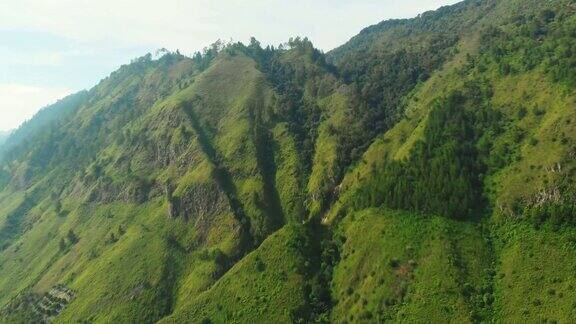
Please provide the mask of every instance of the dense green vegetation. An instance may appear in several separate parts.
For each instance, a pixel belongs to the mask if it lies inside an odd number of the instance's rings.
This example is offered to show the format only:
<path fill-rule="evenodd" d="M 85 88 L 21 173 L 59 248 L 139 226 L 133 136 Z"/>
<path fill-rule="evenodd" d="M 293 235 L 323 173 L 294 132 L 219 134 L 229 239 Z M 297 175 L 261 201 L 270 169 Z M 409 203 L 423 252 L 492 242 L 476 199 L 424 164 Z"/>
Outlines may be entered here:
<path fill-rule="evenodd" d="M 481 175 L 485 173 L 486 168 L 482 163 L 482 158 L 474 145 L 482 133 L 488 131 L 491 124 L 497 124 L 499 116 L 487 110 L 482 110 L 482 103 L 473 92 L 479 89 L 470 89 L 468 93 L 453 93 L 433 104 L 422 140 L 415 145 L 408 160 L 404 162 L 390 161 L 383 170 L 374 171 L 369 183 L 359 190 L 354 200 L 355 208 L 359 209 L 369 206 L 387 205 L 395 208 L 421 211 L 458 218 L 463 218 L 482 211 L 483 204 Z M 466 104 L 466 98 L 472 98 L 470 104 Z M 468 111 L 466 105 L 471 106 L 473 111 Z"/>
<path fill-rule="evenodd" d="M 469 0 L 409 19 L 388 21 L 367 28 L 343 46 L 324 54 L 307 39 L 295 38 L 277 47 L 264 47 L 254 38 L 249 44 L 217 42 L 191 57 L 171 52 L 156 60 L 148 54 L 122 67 L 92 89 L 70 96 L 45 109 L 14 132 L 0 148 L 0 323 L 73 322 L 93 323 L 358 322 L 571 322 L 576 316 L 575 276 L 576 253 L 576 3 L 571 0 Z"/>

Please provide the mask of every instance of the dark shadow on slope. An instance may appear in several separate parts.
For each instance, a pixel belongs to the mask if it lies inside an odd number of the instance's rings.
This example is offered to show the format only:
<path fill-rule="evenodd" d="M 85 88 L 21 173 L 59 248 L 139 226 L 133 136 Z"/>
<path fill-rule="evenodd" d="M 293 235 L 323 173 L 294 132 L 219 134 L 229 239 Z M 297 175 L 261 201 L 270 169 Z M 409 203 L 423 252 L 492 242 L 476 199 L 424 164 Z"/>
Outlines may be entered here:
<path fill-rule="evenodd" d="M 207 156 L 209 160 L 214 166 L 214 170 L 212 175 L 217 184 L 227 197 L 235 217 L 241 225 L 241 256 L 251 250 L 255 244 L 254 239 L 250 233 L 250 220 L 246 215 L 242 203 L 238 200 L 236 188 L 232 181 L 232 177 L 228 170 L 223 166 L 222 159 L 215 150 L 199 121 L 194 111 L 193 104 L 189 102 L 182 107 L 189 117 L 193 128 L 197 135 L 201 147 L 203 151 Z"/>
<path fill-rule="evenodd" d="M 37 204 L 39 200 L 34 192 L 30 194 L 26 193 L 23 201 L 12 211 L 8 215 L 4 224 L 0 229 L 0 251 L 4 251 L 13 243 L 14 239 L 23 234 L 26 230 L 25 221 L 28 214 Z"/>
<path fill-rule="evenodd" d="M 263 124 L 261 112 L 254 107 L 249 108 L 250 120 L 254 134 L 256 153 L 258 168 L 263 178 L 264 186 L 264 197 L 265 207 L 269 217 L 272 221 L 272 230 L 274 231 L 282 227 L 286 221 L 286 215 L 282 208 L 278 191 L 277 190 L 275 181 L 276 167 L 274 162 L 273 141 L 269 130 Z"/>
<path fill-rule="evenodd" d="M 329 323 L 330 314 L 335 302 L 332 295 L 331 285 L 334 268 L 340 260 L 340 254 L 342 243 L 330 228 L 322 225 L 317 219 L 312 219 L 304 224 L 306 231 L 306 238 L 304 256 L 306 259 L 305 275 L 306 279 L 305 288 L 305 302 L 304 306 L 293 313 L 292 316 L 295 322 L 308 323 Z"/>

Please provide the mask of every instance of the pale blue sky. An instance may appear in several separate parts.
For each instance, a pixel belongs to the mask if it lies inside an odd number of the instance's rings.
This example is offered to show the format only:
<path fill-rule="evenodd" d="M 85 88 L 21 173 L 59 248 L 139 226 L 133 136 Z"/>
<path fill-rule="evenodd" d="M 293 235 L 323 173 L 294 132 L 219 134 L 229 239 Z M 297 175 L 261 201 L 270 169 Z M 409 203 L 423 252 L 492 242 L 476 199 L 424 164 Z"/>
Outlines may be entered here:
<path fill-rule="evenodd" d="M 159 48 L 178 49 L 185 54 L 191 54 L 218 39 L 245 41 L 253 35 L 263 43 L 278 45 L 292 36 L 305 36 L 310 38 L 317 47 L 327 51 L 343 43 L 363 28 L 386 19 L 412 17 L 422 12 L 458 2 L 458 0 L 161 0 L 0 0 L 0 130 L 13 129 L 41 108 L 70 93 L 89 88 L 125 62 Z"/>

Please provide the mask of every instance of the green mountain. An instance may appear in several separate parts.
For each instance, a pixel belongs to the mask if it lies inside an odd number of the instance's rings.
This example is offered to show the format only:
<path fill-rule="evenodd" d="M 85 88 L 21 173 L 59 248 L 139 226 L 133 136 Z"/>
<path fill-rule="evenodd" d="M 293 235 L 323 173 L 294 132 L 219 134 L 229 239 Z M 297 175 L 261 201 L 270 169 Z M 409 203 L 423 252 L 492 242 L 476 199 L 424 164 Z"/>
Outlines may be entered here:
<path fill-rule="evenodd" d="M 387 21 L 367 28 L 344 45 L 327 53 L 318 52 L 307 39 L 296 38 L 277 48 L 261 46 L 254 38 L 249 45 L 216 43 L 190 58 L 173 52 L 154 61 L 149 54 L 119 69 L 92 89 L 70 96 L 47 108 L 14 132 L 0 150 L 0 323 L 75 322 L 116 323 L 381 322 L 572 322 L 576 315 L 576 9 L 574 0 L 470 0 L 410 19 Z"/>

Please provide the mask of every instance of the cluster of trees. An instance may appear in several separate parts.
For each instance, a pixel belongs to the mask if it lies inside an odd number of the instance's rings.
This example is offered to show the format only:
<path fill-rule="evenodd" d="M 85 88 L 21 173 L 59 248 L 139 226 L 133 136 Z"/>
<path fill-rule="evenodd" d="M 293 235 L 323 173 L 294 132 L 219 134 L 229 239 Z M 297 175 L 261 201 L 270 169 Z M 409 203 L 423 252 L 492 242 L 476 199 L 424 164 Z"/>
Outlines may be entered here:
<path fill-rule="evenodd" d="M 389 161 L 382 170 L 373 170 L 369 180 L 356 194 L 354 202 L 356 208 L 385 205 L 390 207 L 438 214 L 459 219 L 475 215 L 485 207 L 482 186 L 482 178 L 486 171 L 486 166 L 476 144 L 486 127 L 495 116 L 485 112 L 490 109 L 482 105 L 483 97 L 491 95 L 472 83 L 464 93 L 455 91 L 443 99 L 437 101 L 431 111 L 423 139 L 416 143 L 409 158 L 404 161 Z"/>
<path fill-rule="evenodd" d="M 509 164 L 519 157 L 516 153 L 517 147 L 525 137 L 525 132 L 511 124 L 498 112 L 489 107 L 490 90 L 489 83 L 477 76 L 495 66 L 501 75 L 527 71 L 541 66 L 556 81 L 571 87 L 576 86 L 576 21 L 573 13 L 545 10 L 537 14 L 527 14 L 515 17 L 511 26 L 505 30 L 497 28 L 487 28 L 481 38 L 481 53 L 462 71 L 463 75 L 476 74 L 474 81 L 466 84 L 461 93 L 455 92 L 437 102 L 432 109 L 423 139 L 415 144 L 410 157 L 404 161 L 389 161 L 382 170 L 372 170 L 371 179 L 357 191 L 354 199 L 356 208 L 385 205 L 391 207 L 445 215 L 456 219 L 481 213 L 486 206 L 483 187 L 483 178 Z M 390 107 L 402 108 L 393 102 L 394 95 L 378 89 L 378 82 L 386 82 L 386 75 L 395 76 L 399 84 L 382 84 L 383 89 L 394 89 L 400 94 L 403 90 L 397 87 L 404 84 L 407 89 L 410 82 L 419 82 L 394 75 L 393 69 L 371 81 L 370 69 L 356 68 L 358 76 L 343 74 L 349 81 L 359 86 L 360 93 L 365 92 L 366 103 L 373 106 L 379 103 L 389 117 L 391 113 Z M 534 207 L 525 207 L 524 212 L 537 226 L 549 221 L 556 226 L 575 223 L 575 209 L 570 203 L 555 203 Z M 495 145 L 494 140 L 506 129 L 513 139 L 505 145 Z M 525 108 L 519 110 L 518 118 L 522 119 L 528 112 Z M 361 63 L 354 62 L 345 64 L 365 64 L 371 60 L 364 57 Z M 419 62 L 412 62 L 408 65 L 418 70 Z M 416 72 L 411 76 L 420 75 L 423 79 L 427 75 Z M 357 55 L 367 55 L 365 51 L 360 51 Z M 387 99 L 377 99 L 382 93 Z M 436 49 L 449 49 L 440 45 Z M 408 55 L 401 60 L 411 60 Z M 406 68 L 401 68 L 402 73 L 406 73 Z M 534 114 L 543 113 L 535 109 Z M 442 63 L 439 55 L 437 64 Z M 372 118 L 378 122 L 383 119 Z"/>
<path fill-rule="evenodd" d="M 404 99 L 418 84 L 424 81 L 450 57 L 457 52 L 457 45 L 461 34 L 483 16 L 483 12 L 490 11 L 494 4 L 490 1 L 464 1 L 458 4 L 441 8 L 437 11 L 424 13 L 416 19 L 390 20 L 367 28 L 345 45 L 329 53 L 329 59 L 335 63 L 342 79 L 356 89 L 356 95 L 352 104 L 354 108 L 352 120 L 359 121 L 350 128 L 350 133 L 356 135 L 344 137 L 344 155 L 356 162 L 374 137 L 390 128 L 401 118 L 405 107 Z"/>
<path fill-rule="evenodd" d="M 65 250 L 70 246 L 74 245 L 79 242 L 79 239 L 75 232 L 71 229 L 67 232 L 66 238 L 61 238 L 59 245 L 60 250 L 64 251 Z"/>
<path fill-rule="evenodd" d="M 485 69 L 491 61 L 497 63 L 498 70 L 502 75 L 513 74 L 528 71 L 540 66 L 544 68 L 555 81 L 562 83 L 569 87 L 576 87 L 576 36 L 576 21 L 574 17 L 574 13 L 569 10 L 563 10 L 556 12 L 549 9 L 541 11 L 538 15 L 530 13 L 515 16 L 512 20 L 508 29 L 490 27 L 485 30 L 481 38 L 482 54 L 476 64 Z"/>
<path fill-rule="evenodd" d="M 354 91 L 348 94 L 350 111 L 346 117 L 349 121 L 346 128 L 333 129 L 333 135 L 338 136 L 340 145 L 339 152 L 339 164 L 344 169 L 358 159 L 375 136 L 393 125 L 397 120 L 402 110 L 402 100 L 418 83 L 427 79 L 431 73 L 441 65 L 451 53 L 458 37 L 431 33 L 426 39 L 425 44 L 392 49 L 354 51 L 347 54 L 335 65 L 329 63 L 326 55 L 316 49 L 308 39 L 296 38 L 277 48 L 271 47 L 262 48 L 259 42 L 253 39 L 248 46 L 236 44 L 227 48 L 230 52 L 241 51 L 257 61 L 260 69 L 267 75 L 272 84 L 281 95 L 277 117 L 288 123 L 290 131 L 294 135 L 307 171 L 311 168 L 313 152 L 319 124 L 322 118 L 321 112 L 312 98 L 307 97 L 312 94 L 320 98 L 334 89 L 334 83 L 326 81 L 325 75 L 330 75 L 349 84 Z M 293 53 L 288 60 L 284 54 L 288 49 Z"/>
<path fill-rule="evenodd" d="M 202 52 L 197 52 L 191 57 L 196 64 L 200 70 L 204 70 L 209 67 L 210 64 L 217 56 L 222 50 L 230 46 L 231 45 L 221 40 L 217 40 L 217 41 L 208 47 L 204 48 Z"/>
<path fill-rule="evenodd" d="M 249 44 L 235 43 L 228 44 L 221 49 L 230 55 L 245 54 L 256 61 L 259 70 L 263 72 L 278 95 L 274 115 L 274 122 L 286 122 L 289 130 L 293 136 L 299 149 L 304 174 L 309 174 L 312 164 L 315 143 L 319 124 L 322 118 L 320 109 L 316 103 L 316 96 L 329 92 L 322 88 L 322 81 L 327 73 L 333 73 L 335 68 L 326 62 L 325 55 L 314 47 L 312 43 L 306 38 L 295 37 L 277 47 L 271 46 L 264 47 L 253 37 Z M 258 127 L 265 127 L 269 125 L 258 125 Z"/>
<path fill-rule="evenodd" d="M 539 227 L 546 223 L 550 223 L 554 229 L 558 229 L 561 225 L 569 225 L 576 226 L 576 205 L 568 202 L 562 203 L 548 203 L 538 206 L 525 208 L 524 213 L 528 219 L 532 222 L 534 226 Z"/>
<path fill-rule="evenodd" d="M 343 238 L 338 236 L 335 236 L 320 224 L 314 222 L 310 222 L 305 225 L 292 225 L 291 235 L 286 242 L 286 246 L 291 249 L 295 250 L 297 254 L 303 257 L 300 264 L 295 271 L 304 276 L 306 280 L 304 285 L 305 295 L 305 304 L 301 307 L 292 311 L 290 315 L 293 323 L 329 323 L 329 314 L 333 301 L 331 297 L 330 286 L 332 279 L 333 268 L 339 260 L 340 250 Z"/>
<path fill-rule="evenodd" d="M 126 231 L 122 225 L 119 225 L 116 232 L 110 232 L 106 239 L 106 243 L 109 244 L 113 244 L 117 242 L 125 233 Z"/>
<path fill-rule="evenodd" d="M 372 50 L 358 51 L 351 52 L 338 62 L 338 70 L 343 80 L 355 89 L 355 94 L 352 105 L 353 109 L 351 119 L 357 121 L 356 137 L 357 141 L 348 143 L 345 149 L 352 161 L 357 160 L 368 144 L 375 136 L 390 128 L 398 119 L 403 111 L 403 98 L 420 83 L 428 79 L 431 73 L 439 67 L 451 55 L 453 47 L 458 39 L 454 34 L 446 35 L 433 33 L 422 42 L 416 45 L 408 45 L 398 48 L 380 48 Z M 402 28 L 397 33 L 402 33 Z"/>
<path fill-rule="evenodd" d="M 278 50 L 275 55 L 265 55 L 265 60 L 260 62 L 260 66 L 265 72 L 275 89 L 280 94 L 277 113 L 277 118 L 286 122 L 290 131 L 293 135 L 302 155 L 303 166 L 307 174 L 310 170 L 313 163 L 311 163 L 314 150 L 314 145 L 317 135 L 317 130 L 321 117 L 320 109 L 313 100 L 305 97 L 304 88 L 304 82 L 314 77 L 313 75 L 321 72 L 312 68 L 308 69 L 304 64 L 296 64 L 299 62 L 284 62 L 282 59 L 282 50 Z M 304 53 L 308 56 L 313 57 L 320 55 L 312 46 L 308 40 L 291 41 L 293 48 Z"/>

